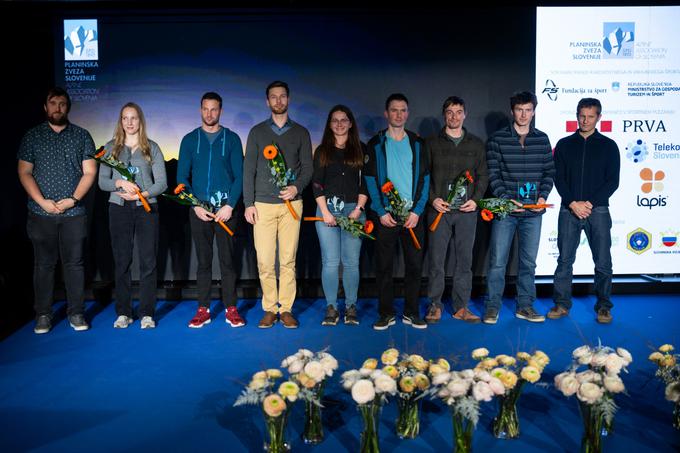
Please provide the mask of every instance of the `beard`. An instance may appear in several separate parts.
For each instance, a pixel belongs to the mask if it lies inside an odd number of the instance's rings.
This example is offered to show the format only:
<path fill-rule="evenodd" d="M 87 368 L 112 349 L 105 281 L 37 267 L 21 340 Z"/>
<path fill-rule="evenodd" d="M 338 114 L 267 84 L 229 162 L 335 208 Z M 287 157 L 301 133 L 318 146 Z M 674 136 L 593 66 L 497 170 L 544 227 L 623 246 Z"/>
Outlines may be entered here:
<path fill-rule="evenodd" d="M 203 120 L 203 124 L 209 127 L 211 127 L 217 125 L 219 122 L 219 118 L 213 118 L 212 120 L 208 121 L 207 122 L 204 118 Z"/>
<path fill-rule="evenodd" d="M 52 113 L 51 115 L 47 115 L 47 121 L 51 124 L 55 126 L 62 126 L 67 124 L 68 122 L 68 116 L 65 112 L 64 114 L 58 113 Z"/>
<path fill-rule="evenodd" d="M 288 106 L 284 106 L 282 107 L 270 107 L 270 108 L 272 112 L 273 113 L 278 115 L 286 113 L 288 109 Z"/>

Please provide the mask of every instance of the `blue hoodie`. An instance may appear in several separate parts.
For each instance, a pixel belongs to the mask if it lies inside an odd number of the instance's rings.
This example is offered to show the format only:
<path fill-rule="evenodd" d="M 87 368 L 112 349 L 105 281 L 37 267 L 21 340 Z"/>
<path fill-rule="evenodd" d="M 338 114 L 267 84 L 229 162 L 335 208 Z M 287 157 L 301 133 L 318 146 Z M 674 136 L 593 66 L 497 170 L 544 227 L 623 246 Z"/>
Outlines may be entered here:
<path fill-rule="evenodd" d="M 205 132 L 199 127 L 183 137 L 180 147 L 177 174 L 177 184 L 185 184 L 187 191 L 194 194 L 197 198 L 217 208 L 228 205 L 234 208 L 242 194 L 243 172 L 243 150 L 241 141 L 238 135 L 223 126 L 215 141 L 211 144 Z"/>

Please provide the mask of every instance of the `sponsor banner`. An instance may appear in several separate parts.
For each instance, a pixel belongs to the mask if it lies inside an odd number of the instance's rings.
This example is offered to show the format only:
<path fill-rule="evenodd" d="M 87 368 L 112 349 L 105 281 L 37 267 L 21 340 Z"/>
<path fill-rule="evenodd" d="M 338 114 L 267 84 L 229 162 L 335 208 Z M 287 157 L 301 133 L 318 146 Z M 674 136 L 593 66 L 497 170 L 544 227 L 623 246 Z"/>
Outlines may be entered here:
<path fill-rule="evenodd" d="M 680 192 L 680 102 L 680 13 L 680 6 L 639 7 L 539 7 L 537 11 L 536 92 L 539 102 L 536 112 L 536 127 L 549 135 L 553 147 L 563 137 L 578 131 L 576 108 L 579 100 L 588 97 L 600 99 L 604 110 L 597 130 L 617 143 L 620 153 L 620 172 L 619 187 L 609 201 L 609 209 L 612 219 L 612 257 L 615 274 L 676 273 L 680 271 L 678 236 L 680 230 L 675 199 Z M 557 222 L 559 209 L 549 209 L 543 217 L 542 235 L 537 264 L 537 275 L 553 275 L 556 267 Z M 593 275 L 592 257 L 586 241 L 579 248 L 573 270 L 576 275 Z M 547 201 L 559 205 L 561 200 L 554 188 Z"/>

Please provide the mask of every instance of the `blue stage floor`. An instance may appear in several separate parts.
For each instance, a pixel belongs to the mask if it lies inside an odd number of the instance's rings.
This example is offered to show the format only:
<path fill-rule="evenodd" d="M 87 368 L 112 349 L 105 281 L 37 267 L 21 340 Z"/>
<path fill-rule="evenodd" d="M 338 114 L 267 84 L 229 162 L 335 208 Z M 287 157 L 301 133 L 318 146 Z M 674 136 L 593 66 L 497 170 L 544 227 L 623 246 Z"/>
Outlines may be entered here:
<path fill-rule="evenodd" d="M 341 366 L 327 388 L 324 415 L 326 438 L 316 451 L 358 451 L 361 420 L 349 395 L 338 385 L 341 371 L 359 366 L 366 357 L 377 357 L 388 345 L 429 358 L 447 357 L 457 369 L 474 365 L 468 354 L 473 348 L 485 346 L 494 354 L 541 349 L 552 358 L 542 380 L 548 383 L 569 364 L 571 350 L 584 343 L 626 347 L 635 357 L 628 375 L 622 376 L 630 394 L 618 397 L 620 408 L 615 420 L 615 432 L 604 441 L 605 452 L 680 451 L 680 433 L 671 427 L 672 404 L 663 399 L 663 386 L 653 377 L 656 366 L 646 359 L 653 348 L 668 342 L 680 347 L 680 295 L 654 295 L 650 296 L 614 296 L 614 324 L 604 327 L 594 321 L 594 297 L 576 298 L 570 318 L 535 325 L 512 317 L 514 303 L 506 299 L 498 325 L 468 325 L 450 318 L 421 332 L 399 323 L 384 333 L 371 330 L 377 304 L 375 299 L 360 300 L 361 326 L 320 327 L 325 304 L 323 300 L 299 300 L 293 308 L 302 325 L 298 330 L 286 330 L 280 324 L 266 331 L 255 327 L 262 313 L 257 300 L 239 301 L 249 325 L 236 330 L 225 324 L 220 305 L 214 300 L 213 322 L 200 330 L 185 327 L 197 307 L 195 302 L 158 302 L 156 330 L 140 330 L 138 320 L 125 331 L 111 328 L 115 317 L 113 304 L 102 308 L 94 303 L 88 304 L 92 330 L 74 333 L 64 318 L 64 305 L 59 303 L 58 320 L 52 333 L 35 336 L 31 322 L 0 344 L 0 447 L 3 452 L 28 451 L 54 452 L 145 451 L 261 451 L 263 436 L 262 413 L 254 406 L 231 407 L 250 375 L 263 368 L 277 367 L 282 359 L 302 346 L 315 351 L 330 346 Z M 520 440 L 504 441 L 493 438 L 489 427 L 496 410 L 495 403 L 487 403 L 474 435 L 474 451 L 531 452 L 579 452 L 582 427 L 575 398 L 567 399 L 553 388 L 527 386 L 518 404 L 522 434 Z M 426 401 L 423 405 L 420 438 L 402 442 L 394 435 L 395 403 L 383 409 L 380 427 L 381 447 L 384 452 L 452 451 L 451 417 L 439 402 Z M 290 417 L 288 434 L 295 452 L 313 450 L 301 442 L 302 406 L 296 407 Z M 553 303 L 541 298 L 535 307 L 544 314 Z M 472 308 L 479 313 L 482 306 L 476 302 Z"/>

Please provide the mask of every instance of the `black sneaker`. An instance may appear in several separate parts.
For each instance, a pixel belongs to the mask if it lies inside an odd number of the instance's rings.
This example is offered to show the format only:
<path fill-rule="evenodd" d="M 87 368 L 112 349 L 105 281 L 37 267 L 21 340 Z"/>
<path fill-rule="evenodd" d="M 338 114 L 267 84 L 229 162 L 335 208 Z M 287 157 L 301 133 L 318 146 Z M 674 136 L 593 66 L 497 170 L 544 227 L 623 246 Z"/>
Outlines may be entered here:
<path fill-rule="evenodd" d="M 403 324 L 410 325 L 414 328 L 419 329 L 427 329 L 427 323 L 423 319 L 416 315 L 410 315 L 404 314 L 402 317 Z"/>
<path fill-rule="evenodd" d="M 51 319 L 49 315 L 40 315 L 37 319 L 34 329 L 34 333 L 39 334 L 44 334 L 50 331 L 52 327 L 51 323 Z"/>
<path fill-rule="evenodd" d="M 69 316 L 69 322 L 72 328 L 76 331 L 84 331 L 89 329 L 89 325 L 87 323 L 83 314 L 77 314 Z"/>
<path fill-rule="evenodd" d="M 325 316 L 321 324 L 323 326 L 336 326 L 339 319 L 339 312 L 332 305 L 328 305 L 326 311 Z"/>
<path fill-rule="evenodd" d="M 530 322 L 536 322 L 536 323 L 545 321 L 545 317 L 537 312 L 535 310 L 532 306 L 526 306 L 528 307 L 515 311 L 515 317 L 517 318 L 526 320 Z"/>
<path fill-rule="evenodd" d="M 373 329 L 376 330 L 385 330 L 389 327 L 395 325 L 396 323 L 395 317 L 391 315 L 386 315 L 384 316 L 380 316 L 377 321 L 373 324 Z"/>
<path fill-rule="evenodd" d="M 484 313 L 482 321 L 487 324 L 496 324 L 498 320 L 499 316 L 499 313 L 498 309 L 494 308 L 487 308 Z"/>
<path fill-rule="evenodd" d="M 359 325 L 359 321 L 358 319 L 356 306 L 353 305 L 346 308 L 344 318 L 344 323 L 347 325 Z"/>

